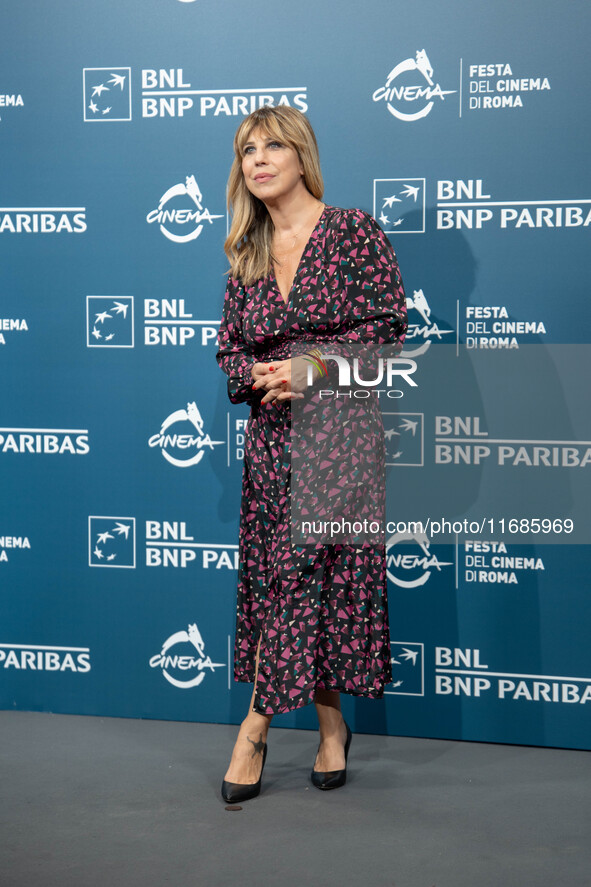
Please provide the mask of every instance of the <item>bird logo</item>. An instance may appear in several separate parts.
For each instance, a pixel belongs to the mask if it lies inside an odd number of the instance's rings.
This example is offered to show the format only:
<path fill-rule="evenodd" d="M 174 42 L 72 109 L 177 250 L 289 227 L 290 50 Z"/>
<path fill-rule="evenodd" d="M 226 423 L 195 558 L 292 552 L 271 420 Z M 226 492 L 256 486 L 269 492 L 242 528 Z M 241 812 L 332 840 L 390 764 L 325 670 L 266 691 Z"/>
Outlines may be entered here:
<path fill-rule="evenodd" d="M 85 68 L 83 72 L 84 98 L 84 122 L 115 122 L 131 120 L 131 68 Z"/>
<path fill-rule="evenodd" d="M 123 297 L 87 296 L 87 346 L 92 347 L 133 347 L 134 332 L 133 327 L 133 297 Z"/>
<path fill-rule="evenodd" d="M 94 516 L 89 519 L 90 566 L 135 567 L 135 518 L 115 518 Z"/>

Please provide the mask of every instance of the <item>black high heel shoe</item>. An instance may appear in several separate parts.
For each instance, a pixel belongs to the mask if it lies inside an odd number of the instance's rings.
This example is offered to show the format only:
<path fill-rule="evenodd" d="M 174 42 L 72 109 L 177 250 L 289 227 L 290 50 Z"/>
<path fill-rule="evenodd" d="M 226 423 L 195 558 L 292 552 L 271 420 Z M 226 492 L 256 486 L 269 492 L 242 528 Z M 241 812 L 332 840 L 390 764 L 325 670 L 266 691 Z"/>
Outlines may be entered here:
<path fill-rule="evenodd" d="M 324 790 L 332 789 L 340 787 L 346 783 L 346 766 L 349 748 L 351 743 L 352 734 L 347 723 L 345 722 L 347 733 L 347 740 L 344 748 L 345 758 L 345 769 L 325 772 L 311 770 L 311 782 L 318 788 Z"/>
<path fill-rule="evenodd" d="M 239 803 L 255 797 L 260 793 L 262 776 L 267 754 L 267 744 L 265 743 L 263 749 L 263 759 L 260 776 L 257 782 L 252 784 L 233 783 L 223 780 L 221 789 L 221 793 L 224 800 L 229 803 Z"/>

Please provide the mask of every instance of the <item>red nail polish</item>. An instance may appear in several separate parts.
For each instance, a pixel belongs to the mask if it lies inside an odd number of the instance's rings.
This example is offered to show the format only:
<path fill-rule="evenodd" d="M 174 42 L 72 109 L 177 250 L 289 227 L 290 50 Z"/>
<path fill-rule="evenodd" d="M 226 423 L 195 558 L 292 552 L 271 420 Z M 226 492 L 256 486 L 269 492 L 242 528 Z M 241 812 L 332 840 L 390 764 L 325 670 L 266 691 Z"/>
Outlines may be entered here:
<path fill-rule="evenodd" d="M 272 366 L 270 366 L 269 369 L 270 371 L 274 371 L 274 367 Z"/>

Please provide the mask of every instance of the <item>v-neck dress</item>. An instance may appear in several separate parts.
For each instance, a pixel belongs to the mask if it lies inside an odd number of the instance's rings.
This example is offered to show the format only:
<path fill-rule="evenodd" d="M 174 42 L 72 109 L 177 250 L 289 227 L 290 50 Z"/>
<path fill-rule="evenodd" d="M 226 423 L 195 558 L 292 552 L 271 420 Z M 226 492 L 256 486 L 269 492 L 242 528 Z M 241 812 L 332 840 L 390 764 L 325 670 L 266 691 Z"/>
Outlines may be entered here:
<path fill-rule="evenodd" d="M 385 685 L 392 681 L 385 545 L 340 544 L 293 545 L 291 539 L 291 401 L 261 404 L 266 389 L 252 390 L 253 363 L 291 358 L 294 347 L 308 348 L 350 343 L 398 344 L 401 349 L 407 327 L 404 291 L 393 247 L 373 217 L 358 209 L 345 210 L 326 205 L 303 252 L 286 305 L 273 274 L 246 287 L 230 276 L 227 283 L 216 358 L 226 376 L 230 402 L 247 402 L 251 408 L 246 428 L 239 533 L 239 561 L 233 679 L 253 683 L 259 637 L 260 649 L 254 709 L 263 714 L 285 713 L 313 702 L 317 688 L 381 699 Z M 383 460 L 383 425 L 381 441 L 375 428 L 368 442 Z"/>

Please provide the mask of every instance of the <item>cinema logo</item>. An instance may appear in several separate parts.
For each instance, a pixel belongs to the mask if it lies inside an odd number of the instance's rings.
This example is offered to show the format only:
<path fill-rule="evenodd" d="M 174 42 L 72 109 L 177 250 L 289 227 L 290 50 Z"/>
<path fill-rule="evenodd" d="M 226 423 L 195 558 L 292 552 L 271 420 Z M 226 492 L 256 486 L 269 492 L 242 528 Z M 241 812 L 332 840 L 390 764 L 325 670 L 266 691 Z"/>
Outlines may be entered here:
<path fill-rule="evenodd" d="M 404 344 L 404 350 L 400 353 L 405 357 L 416 357 L 425 353 L 430 347 L 432 343 L 445 341 L 444 337 L 455 333 L 452 329 L 441 328 L 431 316 L 431 309 L 423 290 L 413 290 L 413 296 L 406 296 L 406 305 L 409 321 Z"/>
<path fill-rule="evenodd" d="M 87 455 L 90 450 L 88 429 L 53 429 L 0 427 L 0 453 L 5 454 L 11 453 L 18 454 L 45 455 Z"/>
<path fill-rule="evenodd" d="M 3 119 L 5 113 L 4 109 L 9 108 L 24 107 L 24 102 L 21 94 L 0 94 L 0 123 Z"/>
<path fill-rule="evenodd" d="M 432 111 L 436 100 L 445 101 L 445 96 L 454 94 L 457 90 L 443 90 L 439 84 L 434 82 L 433 77 L 434 72 L 425 49 L 416 51 L 415 58 L 407 58 L 396 65 L 388 75 L 385 85 L 377 89 L 372 96 L 374 102 L 385 101 L 388 111 L 400 121 L 411 122 L 424 118 Z"/>
<path fill-rule="evenodd" d="M 470 64 L 467 69 L 469 76 L 468 89 L 469 97 L 468 106 L 470 110 L 492 110 L 510 108 L 521 108 L 531 93 L 550 91 L 551 87 L 548 77 L 523 77 L 515 76 L 512 67 L 509 63 L 496 63 L 494 64 Z"/>
<path fill-rule="evenodd" d="M 196 623 L 188 625 L 188 630 L 182 630 L 173 634 L 164 641 L 161 651 L 149 659 L 150 668 L 160 668 L 164 678 L 171 684 L 180 689 L 189 689 L 200 685 L 208 673 L 213 673 L 216 668 L 225 667 L 225 663 L 213 662 L 205 652 L 205 644 Z"/>
<path fill-rule="evenodd" d="M 437 185 L 437 205 L 436 214 L 438 230 L 456 230 L 461 229 L 480 230 L 487 227 L 494 227 L 502 229 L 529 229 L 578 228 L 591 226 L 591 198 L 515 200 L 493 200 L 491 194 L 485 192 L 482 178 L 466 180 L 438 180 Z"/>
<path fill-rule="evenodd" d="M 195 541 L 195 537 L 188 532 L 186 521 L 158 521 L 148 520 L 145 525 L 146 567 L 185 568 L 196 561 L 199 553 L 201 557 L 201 565 L 203 569 L 209 569 L 237 571 L 239 565 L 237 545 L 214 544 Z"/>
<path fill-rule="evenodd" d="M 28 331 L 29 329 L 26 319 L 21 318 L 0 318 L 0 345 L 6 345 L 6 338 L 4 334 L 7 332 L 13 332 Z"/>
<path fill-rule="evenodd" d="M 440 695 L 480 698 L 488 694 L 492 694 L 502 700 L 520 700 L 537 703 L 541 702 L 571 704 L 584 704 L 591 701 L 591 678 L 538 675 L 495 671 L 491 672 L 488 665 L 483 662 L 480 649 L 442 647 L 435 647 L 435 694 Z"/>
<path fill-rule="evenodd" d="M 472 540 L 467 540 L 464 544 L 464 565 L 466 569 L 464 575 L 465 582 L 505 585 L 510 584 L 518 584 L 518 576 L 524 571 L 546 570 L 542 558 L 508 554 L 507 547 L 503 542 Z"/>
<path fill-rule="evenodd" d="M 163 421 L 159 432 L 151 436 L 148 441 L 149 447 L 160 449 L 164 458 L 171 464 L 177 467 L 185 468 L 197 465 L 202 459 L 205 453 L 205 446 L 212 450 L 217 445 L 224 444 L 226 441 L 212 441 L 208 433 L 204 433 L 204 422 L 195 402 L 190 402 L 185 408 L 174 411 Z M 175 425 L 177 430 L 168 431 Z"/>
<path fill-rule="evenodd" d="M 70 672 L 85 673 L 91 671 L 90 656 L 90 648 L 49 645 L 0 643 L 0 668 L 7 669 L 15 669 L 19 671 Z"/>
<path fill-rule="evenodd" d="M 434 572 L 441 573 L 443 567 L 453 566 L 453 562 L 440 561 L 430 548 L 431 544 L 425 533 L 398 533 L 388 539 L 386 545 L 386 557 L 387 575 L 391 582 L 399 587 L 407 589 L 420 588 L 426 584 Z"/>
<path fill-rule="evenodd" d="M 87 231 L 86 214 L 86 207 L 0 207 L 0 234 L 79 234 Z"/>
<path fill-rule="evenodd" d="M 264 106 L 294 106 L 304 113 L 308 110 L 307 97 L 307 87 L 254 87 L 223 89 L 194 89 L 181 67 L 169 69 L 143 69 L 141 73 L 142 102 L 142 118 L 183 117 L 187 114 L 197 114 L 202 117 L 243 117 Z"/>
<path fill-rule="evenodd" d="M 234 441 L 235 447 L 235 457 L 236 461 L 242 461 L 244 458 L 244 454 L 245 438 L 248 419 L 236 419 L 234 427 L 235 429 L 235 437 Z"/>
<path fill-rule="evenodd" d="M 30 542 L 28 537 L 3 535 L 5 536 L 0 536 L 0 563 L 5 563 L 9 561 L 8 552 L 12 553 L 13 550 L 30 550 L 31 547 Z"/>
<path fill-rule="evenodd" d="M 543 321 L 521 321 L 510 319 L 506 306 L 475 306 L 469 305 L 465 307 L 466 323 L 465 327 L 466 335 L 465 344 L 467 349 L 514 349 L 519 348 L 519 342 L 523 336 L 535 336 L 546 335 L 547 331 Z"/>
<path fill-rule="evenodd" d="M 167 190 L 160 199 L 157 209 L 148 213 L 146 220 L 149 224 L 157 223 L 162 234 L 168 239 L 176 243 L 188 243 L 198 238 L 203 230 L 205 222 L 212 224 L 215 219 L 224 218 L 223 214 L 212 215 L 207 208 L 203 206 L 203 197 L 194 176 L 187 176 L 184 183 L 178 183 Z"/>

